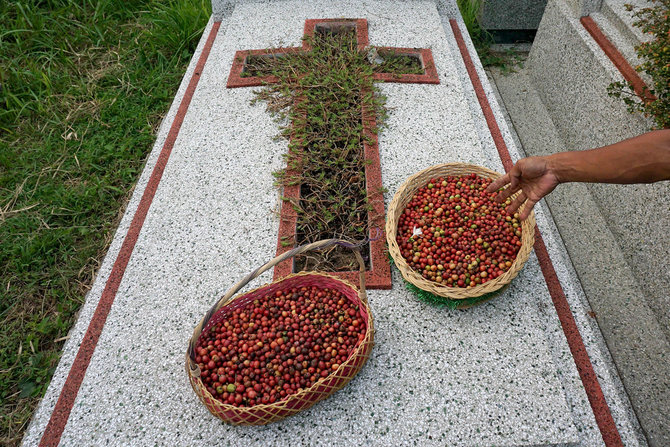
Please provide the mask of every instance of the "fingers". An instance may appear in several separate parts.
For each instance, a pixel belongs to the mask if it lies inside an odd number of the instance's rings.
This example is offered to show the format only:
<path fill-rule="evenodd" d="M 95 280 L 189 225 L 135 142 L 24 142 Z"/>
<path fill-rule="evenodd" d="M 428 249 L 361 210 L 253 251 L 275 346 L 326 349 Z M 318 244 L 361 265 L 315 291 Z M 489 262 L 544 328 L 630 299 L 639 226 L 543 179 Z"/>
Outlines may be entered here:
<path fill-rule="evenodd" d="M 534 206 L 537 202 L 536 200 L 528 199 L 524 208 L 520 216 L 520 218 L 522 221 L 526 219 L 530 214 Z"/>
<path fill-rule="evenodd" d="M 495 198 L 496 202 L 501 203 L 508 199 L 510 197 L 521 189 L 522 188 L 518 185 L 514 187 L 511 185 L 499 193 L 497 197 Z"/>
<path fill-rule="evenodd" d="M 500 177 L 490 184 L 486 191 L 489 193 L 493 193 L 505 185 L 511 182 L 509 186 L 503 190 L 495 197 L 495 201 L 499 203 L 504 201 L 519 190 L 518 184 L 518 180 L 514 177 L 508 173 Z"/>
<path fill-rule="evenodd" d="M 507 208 L 506 210 L 508 214 L 512 214 L 516 212 L 524 203 L 526 203 L 522 212 L 520 215 L 520 220 L 525 220 L 530 214 L 533 208 L 537 201 L 529 198 L 522 191 L 512 202 Z"/>
<path fill-rule="evenodd" d="M 512 214 L 516 212 L 518 208 L 522 205 L 527 198 L 524 192 L 521 192 L 512 202 L 507 208 L 506 210 L 508 214 Z M 512 188 L 507 188 L 510 189 Z"/>
<path fill-rule="evenodd" d="M 491 183 L 486 190 L 488 193 L 492 193 L 507 185 L 509 185 L 496 196 L 495 201 L 500 203 L 505 201 L 518 192 L 521 191 L 515 199 L 510 204 L 506 209 L 509 214 L 514 214 L 526 201 L 526 204 L 520 216 L 520 220 L 525 220 L 530 214 L 537 201 L 528 198 L 521 188 L 521 181 L 522 171 L 528 167 L 527 159 L 522 159 L 513 166 L 511 170 Z"/>
<path fill-rule="evenodd" d="M 505 185 L 509 183 L 509 186 L 498 195 L 495 200 L 499 203 L 501 203 L 521 189 L 520 184 L 521 170 L 518 162 L 509 172 L 495 180 L 487 189 L 488 192 L 493 192 Z"/>
<path fill-rule="evenodd" d="M 506 173 L 506 174 L 498 178 L 494 181 L 487 187 L 486 192 L 491 193 L 495 192 L 496 191 L 505 185 L 510 182 L 510 177 L 509 173 Z"/>

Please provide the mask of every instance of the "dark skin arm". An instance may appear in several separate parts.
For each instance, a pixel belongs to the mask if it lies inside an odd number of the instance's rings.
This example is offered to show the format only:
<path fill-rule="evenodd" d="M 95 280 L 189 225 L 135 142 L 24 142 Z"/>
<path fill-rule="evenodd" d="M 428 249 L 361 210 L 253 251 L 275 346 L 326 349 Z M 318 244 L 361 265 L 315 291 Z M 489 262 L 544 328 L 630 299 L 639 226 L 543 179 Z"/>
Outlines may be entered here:
<path fill-rule="evenodd" d="M 651 132 L 607 146 L 584 151 L 563 152 L 541 157 L 530 157 L 519 160 L 509 172 L 492 183 L 486 191 L 493 192 L 508 184 L 507 188 L 500 192 L 496 199 L 499 203 L 521 190 L 519 195 L 507 208 L 508 212 L 513 213 L 527 200 L 527 204 L 520 216 L 522 220 L 528 217 L 535 203 L 555 189 L 558 184 L 569 182 L 613 183 L 619 184 L 650 183 L 670 179 L 670 129 Z"/>

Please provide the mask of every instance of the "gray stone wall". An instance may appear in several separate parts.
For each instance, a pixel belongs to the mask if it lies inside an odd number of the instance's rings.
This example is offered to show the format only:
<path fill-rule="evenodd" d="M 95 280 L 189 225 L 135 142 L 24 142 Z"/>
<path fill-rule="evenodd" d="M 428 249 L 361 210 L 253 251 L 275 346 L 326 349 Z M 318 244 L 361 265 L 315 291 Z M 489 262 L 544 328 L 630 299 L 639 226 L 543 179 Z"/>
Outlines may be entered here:
<path fill-rule="evenodd" d="M 589 195 L 591 204 L 583 208 L 584 198 L 577 196 L 551 201 L 552 213 L 564 239 L 572 241 L 582 238 L 586 243 L 581 246 L 567 244 L 576 267 L 639 419 L 651 446 L 670 446 L 670 423 L 666 416 L 670 411 L 670 392 L 667 375 L 670 333 L 670 295 L 667 288 L 670 283 L 670 266 L 668 230 L 670 219 L 670 181 L 647 185 L 620 185 L 586 184 L 572 189 Z M 566 150 L 582 150 L 608 145 L 643 133 L 651 129 L 653 123 L 639 115 L 630 115 L 622 101 L 607 96 L 607 85 L 624 78 L 581 24 L 579 18 L 597 2 L 570 0 L 550 0 L 547 7 L 526 64 L 531 82 L 549 113 Z M 610 235 L 616 247 L 598 246 L 596 241 L 603 237 L 597 231 L 605 231 Z M 589 225 L 589 216 L 594 214 L 603 219 L 604 227 L 599 230 Z M 633 302 L 639 303 L 638 308 L 629 304 Z M 604 19 L 595 12 L 596 19 Z"/>
<path fill-rule="evenodd" d="M 538 28 L 548 0 L 487 0 L 483 2 L 480 20 L 482 27 L 488 30 L 530 30 Z"/>

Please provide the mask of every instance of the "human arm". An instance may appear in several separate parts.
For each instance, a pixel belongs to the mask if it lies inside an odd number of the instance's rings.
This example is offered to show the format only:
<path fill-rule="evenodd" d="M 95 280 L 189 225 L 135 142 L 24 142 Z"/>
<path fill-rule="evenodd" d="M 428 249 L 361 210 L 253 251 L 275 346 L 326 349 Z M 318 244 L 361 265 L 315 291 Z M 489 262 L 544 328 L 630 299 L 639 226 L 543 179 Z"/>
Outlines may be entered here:
<path fill-rule="evenodd" d="M 517 192 L 522 191 L 508 207 L 508 212 L 514 212 L 527 200 L 527 204 L 520 216 L 522 220 L 528 216 L 536 202 L 548 194 L 560 183 L 573 182 L 616 183 L 620 184 L 639 183 L 650 183 L 663 180 L 670 180 L 670 129 L 651 132 L 607 146 L 589 150 L 556 153 L 548 156 L 530 157 L 519 160 L 509 172 L 492 183 L 487 192 L 493 192 L 508 184 L 510 185 L 498 195 L 497 200 L 501 202 Z"/>

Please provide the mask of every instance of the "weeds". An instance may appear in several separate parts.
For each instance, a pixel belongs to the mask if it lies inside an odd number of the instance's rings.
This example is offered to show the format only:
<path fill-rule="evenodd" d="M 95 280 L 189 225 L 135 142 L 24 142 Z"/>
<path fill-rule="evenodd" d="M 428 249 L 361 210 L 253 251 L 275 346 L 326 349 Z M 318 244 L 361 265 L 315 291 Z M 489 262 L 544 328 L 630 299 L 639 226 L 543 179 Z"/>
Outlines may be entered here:
<path fill-rule="evenodd" d="M 477 52 L 481 62 L 484 67 L 498 67 L 504 72 L 513 70 L 513 68 L 521 63 L 521 59 L 516 52 L 509 50 L 503 54 L 492 51 L 491 47 L 494 42 L 493 37 L 489 32 L 480 26 L 479 21 L 483 0 L 457 0 L 458 6 L 469 34 Z"/>
<path fill-rule="evenodd" d="M 95 275 L 132 188 L 155 137 L 155 131 L 171 101 L 210 13 L 208 0 L 116 2 L 112 0 L 54 0 L 46 2 L 36 1 L 0 2 L 0 148 L 0 445 L 18 445 L 34 408 L 47 387 L 60 356 L 62 345 Z"/>
<path fill-rule="evenodd" d="M 397 53 L 391 50 L 380 51 L 379 54 L 382 62 L 374 66 L 373 69 L 376 72 L 381 72 L 395 74 L 423 74 L 424 70 L 421 62 L 418 56 L 415 56 Z"/>

